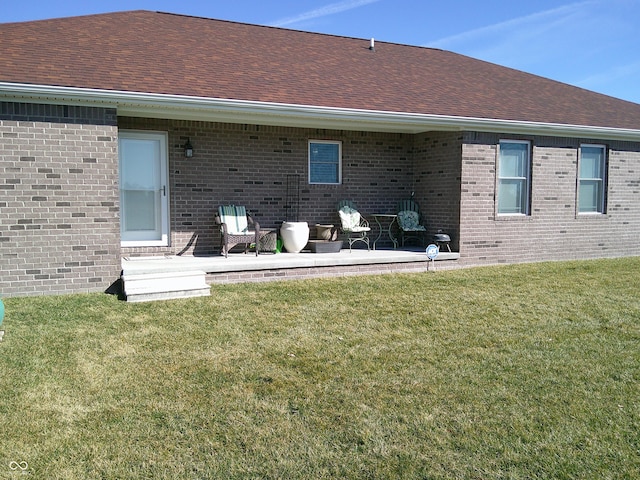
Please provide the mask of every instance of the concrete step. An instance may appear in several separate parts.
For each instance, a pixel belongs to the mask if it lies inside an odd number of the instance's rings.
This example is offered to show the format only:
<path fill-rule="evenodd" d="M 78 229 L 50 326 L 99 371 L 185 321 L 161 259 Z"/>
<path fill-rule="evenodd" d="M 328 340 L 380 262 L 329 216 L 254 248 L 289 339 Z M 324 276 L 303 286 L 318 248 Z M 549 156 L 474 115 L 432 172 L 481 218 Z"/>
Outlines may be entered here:
<path fill-rule="evenodd" d="M 192 270 L 190 271 L 182 271 L 147 273 L 131 274 L 123 274 L 121 278 L 123 283 L 124 293 L 128 302 L 139 302 L 205 296 L 210 296 L 210 287 L 206 282 L 206 272 L 198 270 Z"/>

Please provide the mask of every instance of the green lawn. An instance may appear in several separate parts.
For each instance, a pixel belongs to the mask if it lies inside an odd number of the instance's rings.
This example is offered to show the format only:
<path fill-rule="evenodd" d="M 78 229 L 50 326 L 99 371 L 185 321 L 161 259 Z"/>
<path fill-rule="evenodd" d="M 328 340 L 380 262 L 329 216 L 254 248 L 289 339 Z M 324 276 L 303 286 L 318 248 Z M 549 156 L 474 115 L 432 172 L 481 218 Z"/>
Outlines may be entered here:
<path fill-rule="evenodd" d="M 613 260 L 509 266 L 450 271 L 212 287 L 212 297 L 130 305 L 105 294 L 6 299 L 5 338 L 0 344 L 0 478 L 22 478 L 19 463 L 33 479 L 204 479 L 427 478 L 432 479 L 638 479 L 640 462 L 640 258 Z"/>

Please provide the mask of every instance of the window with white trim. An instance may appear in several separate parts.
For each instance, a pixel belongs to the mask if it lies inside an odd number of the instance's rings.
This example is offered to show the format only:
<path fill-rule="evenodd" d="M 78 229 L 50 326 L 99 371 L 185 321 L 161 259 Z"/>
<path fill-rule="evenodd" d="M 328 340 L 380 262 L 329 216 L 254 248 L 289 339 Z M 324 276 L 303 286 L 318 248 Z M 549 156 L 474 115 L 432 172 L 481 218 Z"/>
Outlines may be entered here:
<path fill-rule="evenodd" d="M 338 141 L 310 140 L 308 149 L 309 167 L 309 184 L 341 184 L 342 156 L 342 143 Z"/>
<path fill-rule="evenodd" d="M 586 144 L 580 146 L 580 152 L 578 166 L 578 213 L 605 213 L 606 164 L 606 148 L 602 145 L 590 145 Z"/>
<path fill-rule="evenodd" d="M 528 215 L 530 204 L 530 178 L 531 174 L 530 159 L 530 145 L 528 141 L 501 140 L 499 144 L 498 158 L 497 203 L 497 213 L 503 215 Z"/>

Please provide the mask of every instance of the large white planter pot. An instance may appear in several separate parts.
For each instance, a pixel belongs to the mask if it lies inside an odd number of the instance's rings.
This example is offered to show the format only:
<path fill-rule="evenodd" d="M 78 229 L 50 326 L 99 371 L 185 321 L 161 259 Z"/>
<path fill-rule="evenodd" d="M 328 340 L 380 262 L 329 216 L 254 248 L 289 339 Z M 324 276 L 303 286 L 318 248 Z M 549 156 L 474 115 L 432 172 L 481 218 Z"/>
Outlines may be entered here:
<path fill-rule="evenodd" d="M 287 252 L 294 253 L 298 253 L 307 245 L 309 238 L 309 228 L 307 222 L 283 222 L 283 223 L 280 229 L 280 233 L 282 238 L 283 244 Z"/>

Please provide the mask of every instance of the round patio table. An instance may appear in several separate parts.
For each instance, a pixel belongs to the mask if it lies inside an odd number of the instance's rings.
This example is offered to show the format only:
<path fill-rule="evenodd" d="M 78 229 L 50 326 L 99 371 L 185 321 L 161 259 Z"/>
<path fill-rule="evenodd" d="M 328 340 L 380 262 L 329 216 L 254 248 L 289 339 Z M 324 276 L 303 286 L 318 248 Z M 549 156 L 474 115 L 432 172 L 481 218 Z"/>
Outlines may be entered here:
<path fill-rule="evenodd" d="M 392 228 L 393 224 L 397 222 L 397 214 L 383 214 L 379 213 L 377 214 L 371 214 L 378 226 L 378 234 L 377 238 L 373 241 L 373 249 L 376 250 L 376 244 L 382 236 L 383 228 L 380 220 L 383 219 L 389 220 L 389 224 L 387 230 L 388 235 L 393 244 L 393 248 L 396 249 L 398 245 L 398 240 L 393 234 Z"/>

